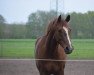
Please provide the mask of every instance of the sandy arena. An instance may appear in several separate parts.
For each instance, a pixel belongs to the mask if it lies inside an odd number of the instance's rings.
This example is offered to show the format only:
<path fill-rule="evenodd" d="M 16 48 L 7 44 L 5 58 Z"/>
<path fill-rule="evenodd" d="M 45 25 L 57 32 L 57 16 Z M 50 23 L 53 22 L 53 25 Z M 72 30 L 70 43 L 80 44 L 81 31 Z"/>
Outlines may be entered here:
<path fill-rule="evenodd" d="M 31 60 L 2 60 L 1 58 L 0 63 L 0 75 L 39 75 L 38 71 L 35 64 L 35 61 Z M 65 75 L 94 75 L 94 61 L 67 61 L 65 69 Z"/>

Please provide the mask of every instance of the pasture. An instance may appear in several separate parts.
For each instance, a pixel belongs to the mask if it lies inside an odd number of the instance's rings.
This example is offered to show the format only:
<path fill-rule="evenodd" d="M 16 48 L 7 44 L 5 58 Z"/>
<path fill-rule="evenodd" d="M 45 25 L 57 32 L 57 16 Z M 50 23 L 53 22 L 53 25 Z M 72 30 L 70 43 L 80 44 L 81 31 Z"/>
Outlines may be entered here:
<path fill-rule="evenodd" d="M 34 46 L 36 39 L 0 39 L 0 57 L 3 58 L 34 58 L 34 50 L 35 44 Z M 94 39 L 73 39 L 72 41 L 74 48 L 74 50 L 72 54 L 68 55 L 68 59 L 94 59 Z"/>
<path fill-rule="evenodd" d="M 34 46 L 36 39 L 1 39 L 0 42 L 0 57 L 3 58 L 14 58 L 12 59 L 0 59 L 0 75 L 39 75 L 39 73 L 36 67 L 35 63 L 36 62 L 30 59 L 33 58 L 34 58 Z M 72 42 L 75 50 L 74 50 L 72 54 L 68 55 L 68 59 L 94 59 L 94 40 L 92 39 L 73 39 Z M 94 61 L 90 60 L 84 61 L 78 61 L 80 60 L 76 61 L 75 60 L 71 61 L 67 61 L 65 69 L 65 75 L 92 75 L 94 74 Z M 31 58 L 29 59 L 13 59 L 15 58 Z"/>

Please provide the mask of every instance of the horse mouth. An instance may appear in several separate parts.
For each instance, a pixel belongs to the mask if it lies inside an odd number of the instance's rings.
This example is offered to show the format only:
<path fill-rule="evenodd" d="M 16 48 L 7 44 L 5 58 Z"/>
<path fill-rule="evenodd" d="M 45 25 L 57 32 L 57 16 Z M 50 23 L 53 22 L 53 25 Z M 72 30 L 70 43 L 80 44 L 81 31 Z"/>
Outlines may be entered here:
<path fill-rule="evenodd" d="M 72 53 L 74 48 L 72 47 L 73 48 L 67 47 L 64 49 L 66 54 L 71 54 Z"/>

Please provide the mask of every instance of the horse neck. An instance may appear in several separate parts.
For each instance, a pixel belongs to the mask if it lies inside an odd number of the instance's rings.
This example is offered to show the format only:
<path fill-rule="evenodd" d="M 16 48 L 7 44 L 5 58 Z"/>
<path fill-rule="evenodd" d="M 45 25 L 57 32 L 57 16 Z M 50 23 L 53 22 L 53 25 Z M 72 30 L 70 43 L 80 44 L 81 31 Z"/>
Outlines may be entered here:
<path fill-rule="evenodd" d="M 56 41 L 53 37 L 53 34 L 55 33 L 50 33 L 48 37 L 47 35 L 46 46 L 46 56 L 49 58 L 55 58 L 57 52 L 58 44 Z"/>

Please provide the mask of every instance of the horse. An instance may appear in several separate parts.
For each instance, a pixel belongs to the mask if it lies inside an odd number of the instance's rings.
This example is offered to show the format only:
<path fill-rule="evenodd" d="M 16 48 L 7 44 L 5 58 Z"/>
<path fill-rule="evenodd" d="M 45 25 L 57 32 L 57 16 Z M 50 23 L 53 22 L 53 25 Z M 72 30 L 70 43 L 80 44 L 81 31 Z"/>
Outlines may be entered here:
<path fill-rule="evenodd" d="M 68 24 L 68 23 L 70 20 L 70 15 L 67 16 L 66 19 L 63 19 L 61 15 L 60 15 L 52 21 L 50 22 L 48 26 L 45 34 L 44 35 L 44 36 L 39 37 L 36 42 L 35 47 L 36 51 L 35 49 L 36 52 L 35 53 L 36 65 L 40 74 L 41 75 L 64 75 L 64 71 L 66 60 L 65 62 L 67 55 L 67 54 L 71 54 L 73 50 L 73 47 L 71 42 L 70 37 L 71 30 Z M 63 61 L 58 61 L 61 60 Z"/>

